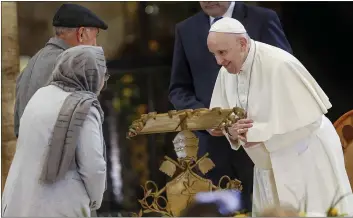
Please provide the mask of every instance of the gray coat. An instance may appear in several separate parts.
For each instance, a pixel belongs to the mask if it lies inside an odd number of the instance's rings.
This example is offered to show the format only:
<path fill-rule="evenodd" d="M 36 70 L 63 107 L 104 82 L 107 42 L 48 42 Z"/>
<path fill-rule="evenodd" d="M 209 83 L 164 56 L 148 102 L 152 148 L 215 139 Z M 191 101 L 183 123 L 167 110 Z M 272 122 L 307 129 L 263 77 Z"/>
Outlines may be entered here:
<path fill-rule="evenodd" d="M 104 157 L 104 148 L 101 119 L 98 110 L 92 106 L 83 124 L 78 141 L 76 150 L 75 159 L 72 163 L 69 171 L 66 173 L 65 178 L 51 185 L 45 184 L 40 180 L 41 174 L 49 149 L 49 144 L 57 117 L 64 101 L 71 92 L 66 92 L 55 86 L 49 85 L 38 90 L 29 101 L 21 119 L 21 125 L 19 131 L 19 137 L 17 141 L 16 151 L 6 182 L 2 198 L 2 216 L 7 217 L 75 217 L 82 216 L 81 208 L 84 208 L 90 217 L 90 210 L 95 210 L 99 208 L 101 204 L 105 188 L 106 174 L 106 163 Z"/>
<path fill-rule="evenodd" d="M 20 121 L 25 108 L 27 104 L 30 99 L 39 88 L 46 86 L 48 82 L 51 77 L 56 61 L 57 57 L 65 50 L 70 47 L 60 38 L 52 37 L 46 44 L 44 48 L 39 51 L 31 58 L 26 67 L 17 79 L 16 84 L 16 98 L 14 112 L 14 131 L 16 136 L 18 136 Z"/>

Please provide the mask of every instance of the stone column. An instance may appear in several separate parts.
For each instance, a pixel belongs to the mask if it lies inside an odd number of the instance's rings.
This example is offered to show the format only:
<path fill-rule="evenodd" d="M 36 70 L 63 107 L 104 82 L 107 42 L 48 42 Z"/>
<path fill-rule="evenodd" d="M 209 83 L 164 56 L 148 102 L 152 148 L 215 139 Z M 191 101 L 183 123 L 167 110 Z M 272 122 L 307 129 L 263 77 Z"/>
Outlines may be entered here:
<path fill-rule="evenodd" d="M 18 35 L 17 12 L 17 2 L 1 2 L 1 27 L 2 33 L 1 37 L 2 43 L 2 52 L 1 75 L 2 73 L 1 86 L 2 96 L 1 100 L 2 120 L 1 142 L 2 150 L 1 148 L 2 172 L 2 185 L 1 190 L 3 191 L 4 186 L 15 151 L 16 145 L 16 138 L 14 134 L 14 121 L 13 117 L 15 96 L 16 79 L 19 73 L 19 54 Z"/>

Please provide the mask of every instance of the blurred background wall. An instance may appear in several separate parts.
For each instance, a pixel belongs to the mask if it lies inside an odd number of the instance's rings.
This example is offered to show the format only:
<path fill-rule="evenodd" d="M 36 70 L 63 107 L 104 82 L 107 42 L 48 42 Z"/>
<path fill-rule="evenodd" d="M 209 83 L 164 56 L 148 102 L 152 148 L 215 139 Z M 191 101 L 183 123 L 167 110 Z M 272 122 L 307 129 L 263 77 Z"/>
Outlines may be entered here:
<path fill-rule="evenodd" d="M 2 42 L 1 51 L 2 55 L 1 66 L 1 90 L 2 94 L 1 99 L 2 104 L 1 107 L 1 117 L 2 121 L 1 125 L 1 158 L 2 162 L 1 169 L 1 191 L 3 190 L 7 175 L 10 166 L 15 152 L 16 140 L 14 133 L 14 119 L 13 115 L 15 94 L 15 82 L 16 78 L 19 73 L 19 52 L 18 29 L 18 20 L 16 3 L 6 3 L 1 5 L 2 16 L 7 18 L 1 20 L 1 44 Z"/>
<path fill-rule="evenodd" d="M 108 187 L 100 213 L 102 215 L 115 215 L 119 212 L 137 210 L 139 206 L 137 200 L 142 194 L 140 185 L 150 179 L 156 181 L 161 188 L 168 179 L 158 169 L 164 155 L 175 157 L 171 141 L 175 134 L 160 134 L 138 137 L 133 140 L 126 140 L 125 135 L 131 122 L 142 114 L 151 111 L 166 112 L 173 108 L 167 99 L 174 40 L 174 32 L 175 24 L 198 12 L 200 8 L 198 2 L 157 2 L 145 1 L 143 2 L 80 2 L 105 20 L 109 27 L 108 31 L 101 31 L 98 42 L 104 48 L 108 61 L 108 68 L 112 76 L 107 90 L 105 90 L 100 99 L 106 114 L 104 126 L 104 133 L 107 144 L 109 177 Z M 297 58 L 304 64 L 329 96 L 333 106 L 328 115 L 333 122 L 344 113 L 353 108 L 353 81 L 349 79 L 352 72 L 353 24 L 353 4 L 348 2 L 247 2 L 245 3 L 270 8 L 276 11 L 280 17 L 284 30 Z M 51 24 L 54 13 L 63 2 L 17 2 L 18 40 L 21 68 L 25 66 L 27 60 L 43 47 L 53 33 Z"/>

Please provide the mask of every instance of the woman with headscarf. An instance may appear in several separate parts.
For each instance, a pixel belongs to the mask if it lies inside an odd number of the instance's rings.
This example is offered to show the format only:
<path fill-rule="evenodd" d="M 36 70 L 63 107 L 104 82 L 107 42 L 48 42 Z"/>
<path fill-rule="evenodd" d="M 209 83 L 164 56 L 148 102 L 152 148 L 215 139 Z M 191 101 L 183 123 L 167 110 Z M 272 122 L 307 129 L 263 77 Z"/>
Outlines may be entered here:
<path fill-rule="evenodd" d="M 2 200 L 2 216 L 31 217 L 66 217 L 90 216 L 90 211 L 98 209 L 101 204 L 106 185 L 106 173 L 105 146 L 102 131 L 103 113 L 97 98 L 108 77 L 106 73 L 106 64 L 102 47 L 84 46 L 77 46 L 64 51 L 58 58 L 53 73 L 53 77 L 49 85 L 38 90 L 31 99 L 25 109 L 21 122 L 15 155 L 6 182 Z"/>

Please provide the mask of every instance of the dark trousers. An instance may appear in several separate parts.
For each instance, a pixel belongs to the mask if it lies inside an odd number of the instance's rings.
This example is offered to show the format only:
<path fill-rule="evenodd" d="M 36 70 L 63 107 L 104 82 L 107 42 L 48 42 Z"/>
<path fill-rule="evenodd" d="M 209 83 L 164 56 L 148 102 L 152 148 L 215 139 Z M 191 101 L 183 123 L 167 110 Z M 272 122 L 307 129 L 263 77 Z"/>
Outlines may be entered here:
<path fill-rule="evenodd" d="M 213 137 L 206 133 L 202 132 L 196 132 L 199 139 L 199 157 L 203 156 L 207 151 L 209 154 L 209 156 L 212 160 L 215 163 L 216 167 L 209 171 L 205 176 L 212 181 L 214 185 L 218 185 L 220 178 L 225 175 L 229 176 L 232 179 L 237 179 L 241 181 L 243 186 L 242 197 L 242 208 L 249 212 L 253 211 L 252 210 L 252 202 L 253 180 L 254 164 L 241 146 L 237 151 L 232 149 L 228 141 L 225 137 Z"/>

